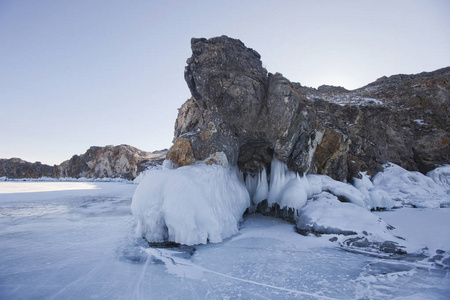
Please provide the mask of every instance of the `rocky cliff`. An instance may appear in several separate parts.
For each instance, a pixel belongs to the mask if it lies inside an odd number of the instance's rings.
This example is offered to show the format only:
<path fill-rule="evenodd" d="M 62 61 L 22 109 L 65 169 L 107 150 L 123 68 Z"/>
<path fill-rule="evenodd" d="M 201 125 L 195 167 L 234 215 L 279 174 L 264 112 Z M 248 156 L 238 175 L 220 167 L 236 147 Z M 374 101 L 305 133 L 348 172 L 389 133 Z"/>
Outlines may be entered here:
<path fill-rule="evenodd" d="M 148 152 L 143 151 L 128 145 L 121 145 L 117 146 L 110 146 L 100 147 L 94 146 L 90 148 L 83 155 L 75 155 L 69 160 L 65 161 L 59 165 L 49 166 L 38 162 L 34 163 L 30 163 L 17 158 L 0 160 L 0 177 L 15 178 L 37 178 L 45 176 L 48 177 L 67 177 L 78 178 L 82 177 L 91 178 L 103 178 L 107 177 L 116 178 L 122 178 L 132 180 L 141 172 L 152 165 L 161 164 L 165 157 L 167 150 Z"/>
<path fill-rule="evenodd" d="M 178 167 L 205 160 L 219 153 L 224 153 L 231 164 L 237 164 L 243 172 L 254 173 L 264 167 L 269 170 L 271 161 L 274 156 L 288 165 L 291 170 L 301 173 L 311 173 L 326 174 L 337 180 L 351 179 L 363 171 L 374 174 L 381 170 L 381 165 L 389 161 L 397 164 L 409 170 L 429 171 L 439 165 L 450 162 L 450 68 L 414 75 L 398 75 L 381 78 L 362 88 L 350 91 L 340 87 L 322 86 L 317 89 L 310 88 L 291 82 L 278 73 L 272 74 L 263 69 L 260 55 L 238 40 L 223 36 L 210 39 L 191 39 L 192 56 L 186 61 L 185 78 L 192 96 L 179 110 L 179 114 L 176 121 L 174 143 L 166 156 Z"/>

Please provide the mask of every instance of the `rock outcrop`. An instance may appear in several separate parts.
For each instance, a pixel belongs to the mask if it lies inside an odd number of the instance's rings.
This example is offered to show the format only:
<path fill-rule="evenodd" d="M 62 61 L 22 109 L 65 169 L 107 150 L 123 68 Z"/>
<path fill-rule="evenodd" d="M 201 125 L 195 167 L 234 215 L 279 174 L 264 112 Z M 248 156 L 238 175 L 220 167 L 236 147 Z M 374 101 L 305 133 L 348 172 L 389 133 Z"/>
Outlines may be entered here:
<path fill-rule="evenodd" d="M 140 172 L 153 165 L 161 164 L 166 155 L 167 149 L 153 152 L 146 152 L 128 145 L 120 145 L 118 146 L 110 146 L 100 147 L 94 146 L 90 148 L 83 155 L 75 155 L 69 160 L 65 161 L 59 165 L 49 166 L 38 162 L 34 163 L 30 163 L 17 158 L 0 160 L 0 177 L 15 178 L 37 178 L 45 176 L 59 178 L 64 177 L 81 178 L 79 177 L 94 178 L 122 178 L 130 180 L 134 179 Z"/>
<path fill-rule="evenodd" d="M 79 156 L 75 155 L 69 160 L 65 161 L 58 166 L 56 171 L 57 177 L 71 177 L 102 178 L 107 177 L 116 178 L 118 177 L 131 180 L 150 165 L 158 162 L 161 163 L 165 156 L 166 151 L 157 151 L 152 153 L 143 151 L 128 145 L 118 145 L 120 146 L 91 147 L 83 154 Z"/>
<path fill-rule="evenodd" d="M 274 156 L 297 172 L 326 174 L 337 180 L 353 179 L 363 170 L 373 174 L 381 170 L 381 165 L 389 161 L 408 169 L 426 172 L 441 164 L 450 163 L 450 68 L 414 75 L 398 75 L 381 78 L 362 88 L 350 91 L 340 87 L 322 86 L 317 89 L 304 87 L 285 78 L 279 73 L 271 74 L 264 69 L 259 54 L 238 40 L 223 36 L 210 39 L 191 39 L 192 56 L 186 61 L 185 78 L 192 95 L 181 107 L 176 121 L 174 143 L 166 156 L 177 166 L 189 165 L 204 160 L 218 152 L 223 152 L 231 164 L 237 164 L 243 172 L 255 173 L 264 167 L 269 170 L 271 161 Z"/>
<path fill-rule="evenodd" d="M 15 178 L 30 178 L 49 177 L 53 177 L 54 171 L 55 166 L 51 166 L 37 162 L 33 163 L 25 161 L 19 158 L 13 158 L 9 159 L 0 159 L 0 177 Z"/>

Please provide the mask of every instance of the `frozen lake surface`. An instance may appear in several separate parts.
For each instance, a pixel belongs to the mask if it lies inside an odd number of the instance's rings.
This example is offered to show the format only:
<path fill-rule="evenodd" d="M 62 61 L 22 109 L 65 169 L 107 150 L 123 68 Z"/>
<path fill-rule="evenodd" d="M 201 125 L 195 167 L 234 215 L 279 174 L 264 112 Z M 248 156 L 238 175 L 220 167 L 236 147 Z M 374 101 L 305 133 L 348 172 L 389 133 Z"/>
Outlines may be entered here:
<path fill-rule="evenodd" d="M 374 253 L 350 252 L 329 241 L 329 237 L 301 236 L 294 231 L 293 225 L 280 220 L 255 214 L 246 216 L 239 233 L 221 243 L 171 249 L 149 248 L 143 239 L 134 237 L 135 222 L 130 210 L 131 198 L 137 185 L 125 183 L 84 182 L 0 182 L 0 299 L 302 299 L 447 299 L 450 294 L 450 275 L 448 266 L 436 264 L 436 250 L 447 257 L 450 250 L 450 209 L 404 209 L 376 213 L 396 228 L 395 232 L 419 249 L 426 247 L 425 255 L 388 256 Z"/>

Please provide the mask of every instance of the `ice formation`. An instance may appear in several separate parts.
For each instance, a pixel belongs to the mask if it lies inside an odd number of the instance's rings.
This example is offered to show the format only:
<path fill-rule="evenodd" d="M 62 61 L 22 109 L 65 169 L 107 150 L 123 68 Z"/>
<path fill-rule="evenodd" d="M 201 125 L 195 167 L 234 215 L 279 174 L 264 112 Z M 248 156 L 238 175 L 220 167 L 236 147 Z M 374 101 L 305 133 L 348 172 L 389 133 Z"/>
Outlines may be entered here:
<path fill-rule="evenodd" d="M 350 202 L 365 209 L 384 208 L 392 208 L 395 203 L 384 191 L 376 188 L 371 183 L 369 178 L 364 178 L 357 181 L 356 187 L 350 184 L 334 180 L 328 176 L 324 175 L 316 175 L 300 176 L 300 175 L 288 170 L 287 166 L 274 158 L 271 165 L 271 172 L 268 199 L 269 204 L 278 203 L 281 208 L 288 207 L 298 209 L 305 205 L 307 200 L 313 196 L 322 192 L 328 192 L 336 196 L 343 202 Z"/>
<path fill-rule="evenodd" d="M 306 179 L 291 171 L 289 171 L 286 165 L 274 157 L 271 164 L 270 186 L 267 200 L 270 206 L 271 204 L 278 203 L 281 208 L 288 207 L 298 209 L 305 205 L 308 197 L 309 185 Z"/>
<path fill-rule="evenodd" d="M 304 206 L 311 197 L 322 192 L 328 192 L 336 196 L 343 202 L 349 202 L 366 209 L 386 208 L 389 209 L 394 207 L 395 203 L 384 190 L 374 187 L 369 178 L 364 173 L 362 179 L 355 179 L 355 186 L 347 183 L 337 181 L 325 175 L 314 175 L 302 176 L 289 170 L 285 164 L 274 158 L 271 164 L 270 182 L 267 182 L 265 169 L 257 176 L 247 175 L 245 181 L 246 186 L 253 203 L 256 205 L 267 198 L 269 205 L 277 204 L 282 208 L 292 208 L 297 210 Z"/>
<path fill-rule="evenodd" d="M 148 170 L 139 179 L 140 183 L 133 198 L 132 211 L 137 221 L 136 233 L 151 242 L 171 241 L 188 245 L 219 242 L 237 232 L 239 222 L 245 211 L 254 212 L 264 199 L 270 207 L 276 204 L 281 208 L 287 208 L 296 210 L 296 220 L 301 226 L 312 225 L 314 230 L 322 230 L 333 233 L 350 231 L 361 233 L 376 223 L 368 210 L 379 209 L 389 209 L 403 205 L 434 208 L 450 204 L 450 200 L 446 190 L 449 182 L 450 166 L 445 166 L 430 172 L 428 177 L 417 172 L 409 172 L 394 164 L 385 164 L 385 170 L 374 177 L 373 181 L 364 173 L 360 179 L 354 178 L 354 185 L 337 181 L 325 175 L 313 175 L 303 176 L 289 170 L 285 164 L 274 158 L 271 164 L 270 180 L 265 168 L 256 174 L 242 174 L 233 167 L 228 166 L 200 164 L 174 169 L 168 160 L 161 170 Z M 384 235 L 379 231 L 375 235 L 380 237 Z"/>
<path fill-rule="evenodd" d="M 142 179 L 133 197 L 131 208 L 137 222 L 136 234 L 144 237 L 151 242 L 171 241 L 189 245 L 220 242 L 225 238 L 237 233 L 239 221 L 250 203 L 249 195 L 245 187 L 238 178 L 234 168 L 215 165 L 208 166 L 201 164 L 173 169 L 151 170 Z"/>
<path fill-rule="evenodd" d="M 248 174 L 245 180 L 245 184 L 248 191 L 253 204 L 256 205 L 268 198 L 268 188 L 267 173 L 265 168 L 260 172 L 256 176 Z"/>
<path fill-rule="evenodd" d="M 440 167 L 439 167 L 427 173 L 427 176 L 431 178 L 433 181 L 445 189 L 446 189 L 448 194 L 450 194 L 450 165 L 445 165 Z"/>
<path fill-rule="evenodd" d="M 361 235 L 368 238 L 372 241 L 397 240 L 389 231 L 387 224 L 377 216 L 367 210 L 352 203 L 344 203 L 339 201 L 337 197 L 326 192 L 324 192 L 318 195 L 315 195 L 301 211 L 297 221 L 297 229 L 309 232 L 314 232 L 322 234 L 333 234 L 356 235 Z"/>
<path fill-rule="evenodd" d="M 363 194 L 366 200 L 366 204 L 368 205 L 370 209 L 389 209 L 394 208 L 397 204 L 389 195 L 386 191 L 379 188 L 375 187 L 367 174 L 361 174 L 361 179 L 355 178 L 353 179 L 353 183 L 356 188 Z"/>
<path fill-rule="evenodd" d="M 372 180 L 374 187 L 384 191 L 390 195 L 393 200 L 400 201 L 404 205 L 410 205 L 416 207 L 438 208 L 442 205 L 446 205 L 450 204 L 450 198 L 443 187 L 432 180 L 439 180 L 439 174 L 441 170 L 431 174 L 431 178 L 420 173 L 408 171 L 393 163 L 389 163 L 384 166 L 384 170 L 376 175 Z M 449 177 L 442 176 L 442 181 Z"/>

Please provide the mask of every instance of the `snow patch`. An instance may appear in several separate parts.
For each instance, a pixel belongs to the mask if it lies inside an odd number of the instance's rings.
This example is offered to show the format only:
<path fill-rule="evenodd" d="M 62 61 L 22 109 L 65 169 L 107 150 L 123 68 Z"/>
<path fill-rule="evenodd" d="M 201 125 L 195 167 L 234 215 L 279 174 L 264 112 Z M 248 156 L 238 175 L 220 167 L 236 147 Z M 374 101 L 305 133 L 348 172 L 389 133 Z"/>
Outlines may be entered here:
<path fill-rule="evenodd" d="M 383 105 L 383 102 L 381 100 L 369 97 L 359 96 L 361 95 L 338 94 L 334 94 L 332 95 L 324 95 L 324 100 L 337 104 L 341 106 L 350 105 L 364 106 L 371 105 Z"/>
<path fill-rule="evenodd" d="M 424 126 L 429 124 L 425 123 L 425 121 L 421 119 L 415 119 L 414 122 L 421 126 Z"/>

